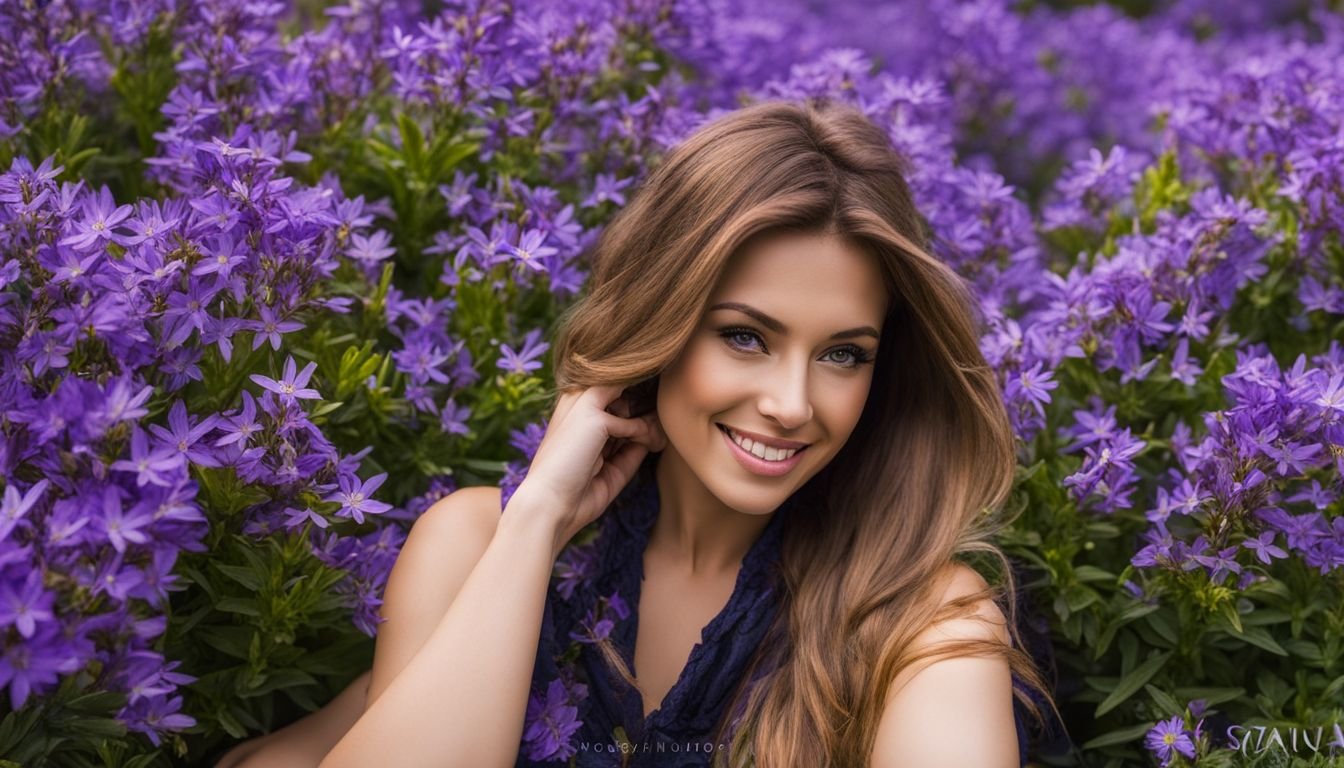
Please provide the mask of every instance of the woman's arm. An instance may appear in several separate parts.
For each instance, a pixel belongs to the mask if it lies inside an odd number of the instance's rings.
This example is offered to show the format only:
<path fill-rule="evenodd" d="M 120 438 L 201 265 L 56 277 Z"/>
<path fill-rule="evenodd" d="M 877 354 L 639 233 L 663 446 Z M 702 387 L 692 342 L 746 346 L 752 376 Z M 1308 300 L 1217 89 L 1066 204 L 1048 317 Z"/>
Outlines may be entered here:
<path fill-rule="evenodd" d="M 500 489 L 493 486 L 473 486 L 458 489 L 432 505 L 416 519 L 387 579 L 380 613 L 383 619 L 378 627 L 372 672 L 366 697 L 361 703 L 360 714 L 369 709 L 382 693 L 419 652 L 445 615 L 496 534 L 501 517 Z"/>
<path fill-rule="evenodd" d="M 560 546 L 553 518 L 520 488 L 510 502 L 493 539 L 425 644 L 324 759 L 319 768 L 360 768 L 371 765 L 424 766 L 511 766 L 516 763 L 550 574 Z"/>
<path fill-rule="evenodd" d="M 958 768 L 966 765 L 981 768 L 1016 768 L 1020 766 L 1010 667 L 1005 659 L 966 656 L 919 663 L 897 674 L 880 720 L 870 768 Z M 949 620 L 928 628 L 913 640 L 916 647 L 956 639 L 996 640 L 1008 646 L 1010 640 L 1002 611 L 991 600 L 983 599 L 976 604 L 977 614 L 984 622 L 968 617 Z M 943 597 L 943 602 L 979 591 L 987 584 L 980 575 L 968 567 L 957 564 Z"/>

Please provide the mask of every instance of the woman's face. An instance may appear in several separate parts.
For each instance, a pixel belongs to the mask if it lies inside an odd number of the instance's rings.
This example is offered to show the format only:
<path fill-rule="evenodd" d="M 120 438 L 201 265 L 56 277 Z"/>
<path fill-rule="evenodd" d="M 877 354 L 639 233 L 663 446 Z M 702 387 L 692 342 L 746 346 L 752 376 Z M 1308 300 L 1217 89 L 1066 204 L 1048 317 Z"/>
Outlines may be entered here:
<path fill-rule="evenodd" d="M 833 235 L 777 233 L 752 241 L 730 262 L 693 337 L 674 363 L 660 374 L 657 412 L 672 452 L 726 505 L 743 513 L 761 514 L 772 512 L 836 455 L 855 428 L 869 393 L 887 299 L 884 281 L 874 258 Z M 735 445 L 723 428 L 773 441 L 807 445 L 790 459 L 770 449 L 762 459 Z"/>

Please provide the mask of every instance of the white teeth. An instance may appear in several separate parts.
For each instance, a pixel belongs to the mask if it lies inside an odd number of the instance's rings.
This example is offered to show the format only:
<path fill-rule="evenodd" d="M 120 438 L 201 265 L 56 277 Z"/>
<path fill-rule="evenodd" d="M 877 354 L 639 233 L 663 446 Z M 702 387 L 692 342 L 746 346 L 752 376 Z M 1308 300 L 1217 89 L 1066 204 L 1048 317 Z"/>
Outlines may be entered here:
<path fill-rule="evenodd" d="M 778 449 L 755 442 L 748 438 L 744 438 L 738 435 L 731 430 L 727 430 L 730 437 L 740 447 L 758 457 L 768 461 L 781 461 L 789 458 L 801 449 Z"/>

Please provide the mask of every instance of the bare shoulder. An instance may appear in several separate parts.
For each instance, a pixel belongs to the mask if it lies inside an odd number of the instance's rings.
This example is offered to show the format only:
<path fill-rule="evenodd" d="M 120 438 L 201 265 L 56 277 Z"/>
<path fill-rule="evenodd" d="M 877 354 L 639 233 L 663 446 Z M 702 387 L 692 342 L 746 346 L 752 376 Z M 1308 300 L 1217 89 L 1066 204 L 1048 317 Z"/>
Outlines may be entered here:
<path fill-rule="evenodd" d="M 500 489 L 488 486 L 474 486 L 459 489 L 436 501 L 415 520 L 388 577 L 380 613 L 384 620 L 378 628 L 372 677 L 364 705 L 366 710 L 417 653 L 447 611 L 462 586 L 494 538 L 500 515 Z"/>
<path fill-rule="evenodd" d="M 918 637 L 917 642 L 934 642 L 949 636 L 990 640 L 997 640 L 1007 645 L 1011 640 L 1007 629 L 1007 619 L 996 603 L 988 597 L 982 597 L 975 602 L 975 611 L 971 616 L 952 619 L 932 626 Z M 989 584 L 975 569 L 961 563 L 954 563 L 948 567 L 941 577 L 943 588 L 941 603 L 946 604 L 953 600 L 965 598 L 985 590 Z"/>
<path fill-rule="evenodd" d="M 1005 659 L 968 655 L 948 657 L 911 665 L 895 677 L 880 720 L 871 763 L 872 768 L 935 768 L 970 765 L 992 768 L 1016 768 L 1019 764 L 1010 667 Z M 970 615 L 942 621 L 921 631 L 912 642 L 913 653 L 955 640 L 989 640 L 1008 645 L 1010 641 L 1005 615 L 989 597 L 980 597 Z M 942 604 L 982 592 L 988 584 L 973 568 L 955 563 L 938 576 Z"/>
<path fill-rule="evenodd" d="M 501 489 L 495 486 L 470 486 L 457 489 L 435 502 L 415 521 L 414 526 L 423 529 L 430 529 L 434 532 L 468 532 L 488 538 L 493 538 L 501 515 Z"/>

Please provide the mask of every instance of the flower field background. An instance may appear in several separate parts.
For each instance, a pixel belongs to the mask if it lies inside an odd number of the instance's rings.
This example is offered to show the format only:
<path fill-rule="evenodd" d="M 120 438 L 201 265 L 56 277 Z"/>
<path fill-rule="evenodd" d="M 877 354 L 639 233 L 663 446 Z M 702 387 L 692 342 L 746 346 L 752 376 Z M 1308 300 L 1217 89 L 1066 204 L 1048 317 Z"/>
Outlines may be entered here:
<path fill-rule="evenodd" d="M 291 3 L 232 0 L 15 0 L 0 7 L 0 765 L 129 767 L 205 764 L 238 739 L 274 729 L 323 704 L 371 663 L 381 587 L 411 524 L 437 497 L 466 484 L 516 486 L 543 433 L 549 333 L 585 283 L 585 251 L 658 156 L 705 119 L 752 101 L 827 96 L 862 106 L 913 162 L 912 186 L 940 257 L 957 268 L 982 300 L 985 355 L 999 372 L 1018 437 L 1021 468 L 1000 545 L 1021 565 L 1028 628 L 1053 677 L 1065 727 L 1037 735 L 1031 759 L 1041 765 L 1320 765 L 1321 757 L 1242 754 L 1227 743 L 1228 725 L 1325 726 L 1344 722 L 1344 503 L 1344 13 L 1339 2 L 1134 2 L 1081 6 L 996 0 L 815 4 L 738 0 Z"/>

